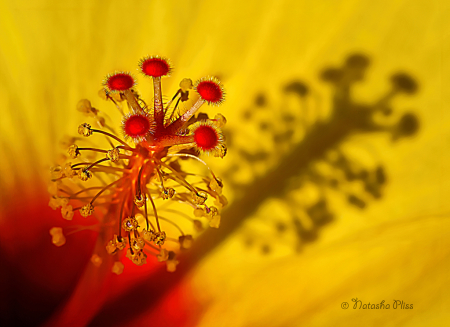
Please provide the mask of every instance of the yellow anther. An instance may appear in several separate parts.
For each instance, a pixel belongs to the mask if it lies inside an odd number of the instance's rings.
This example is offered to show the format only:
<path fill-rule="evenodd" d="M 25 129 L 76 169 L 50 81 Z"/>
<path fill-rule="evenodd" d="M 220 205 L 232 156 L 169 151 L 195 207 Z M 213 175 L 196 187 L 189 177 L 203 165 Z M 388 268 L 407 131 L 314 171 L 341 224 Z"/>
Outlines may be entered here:
<path fill-rule="evenodd" d="M 220 113 L 216 115 L 215 115 L 214 119 L 214 123 L 217 127 L 221 128 L 226 125 L 227 121 L 225 117 L 221 114 Z"/>
<path fill-rule="evenodd" d="M 139 228 L 138 221 L 134 218 L 136 217 L 128 217 L 123 221 L 122 226 L 124 230 L 130 232 L 136 230 L 138 226 Z"/>
<path fill-rule="evenodd" d="M 106 249 L 108 253 L 109 254 L 113 254 L 117 252 L 117 247 L 114 240 L 112 240 L 107 244 Z"/>
<path fill-rule="evenodd" d="M 167 261 L 169 257 L 169 253 L 168 250 L 164 249 L 161 249 L 159 255 L 158 253 L 157 258 L 158 262 L 162 262 Z"/>
<path fill-rule="evenodd" d="M 166 262 L 167 270 L 169 272 L 173 272 L 176 270 L 176 266 L 177 266 L 179 262 L 176 258 L 176 256 L 175 252 L 171 251 L 169 251 L 169 256 Z"/>
<path fill-rule="evenodd" d="M 81 215 L 84 217 L 87 217 L 91 215 L 94 211 L 94 206 L 90 203 L 89 203 L 85 205 L 79 210 Z"/>
<path fill-rule="evenodd" d="M 117 275 L 123 274 L 122 273 L 124 269 L 124 266 L 120 261 L 116 261 L 113 266 L 112 268 L 112 272 Z"/>
<path fill-rule="evenodd" d="M 155 233 L 151 230 L 145 230 L 145 228 L 142 232 L 142 235 L 144 239 L 150 242 L 153 242 L 155 239 Z"/>
<path fill-rule="evenodd" d="M 90 101 L 86 99 L 83 99 L 79 101 L 77 105 L 77 110 L 88 116 L 92 116 L 93 117 L 97 115 L 98 111 L 97 109 L 93 108 Z"/>
<path fill-rule="evenodd" d="M 63 197 L 52 197 L 49 202 L 49 206 L 54 210 L 58 209 L 56 208 L 67 206 L 69 202 L 69 198 Z"/>
<path fill-rule="evenodd" d="M 132 239 L 131 244 L 132 247 L 136 250 L 140 250 L 144 248 L 145 246 L 145 242 L 143 238 L 139 237 L 140 238 L 136 238 Z"/>
<path fill-rule="evenodd" d="M 53 179 L 57 179 L 61 177 L 62 175 L 62 170 L 61 166 L 57 165 L 58 166 L 53 166 L 50 168 L 51 178 Z"/>
<path fill-rule="evenodd" d="M 100 266 L 102 262 L 102 261 L 101 257 L 96 254 L 93 254 L 91 258 L 91 262 L 95 265 L 93 266 L 99 267 L 100 267 Z"/>
<path fill-rule="evenodd" d="M 209 222 L 209 226 L 213 228 L 219 228 L 221 219 L 221 216 L 219 215 L 215 215 Z"/>
<path fill-rule="evenodd" d="M 138 208 L 139 208 L 143 207 L 146 201 L 146 196 L 142 194 L 138 195 L 135 195 L 134 200 L 134 202 Z"/>
<path fill-rule="evenodd" d="M 107 251 L 109 254 L 113 254 L 117 252 L 117 250 L 123 250 L 125 247 L 126 246 L 125 239 L 124 239 L 121 241 L 118 240 L 118 236 L 116 235 L 114 235 L 113 239 L 109 241 L 108 245 L 106 247 Z"/>
<path fill-rule="evenodd" d="M 73 207 L 70 205 L 66 205 L 61 208 L 62 217 L 67 220 L 72 220 L 73 216 L 74 216 Z"/>
<path fill-rule="evenodd" d="M 74 144 L 72 145 L 68 148 L 67 154 L 68 153 L 71 159 L 75 159 L 76 158 L 80 155 L 80 151 L 78 150 L 78 146 Z"/>
<path fill-rule="evenodd" d="M 87 124 L 88 123 L 84 123 L 80 125 L 79 124 L 78 131 L 79 134 L 84 136 L 87 137 L 91 135 L 92 135 L 93 131 L 91 129 L 91 125 Z"/>
<path fill-rule="evenodd" d="M 161 197 L 165 200 L 165 199 L 169 199 L 173 197 L 175 194 L 175 190 L 172 188 L 168 188 L 164 189 L 161 193 Z"/>
<path fill-rule="evenodd" d="M 183 235 L 179 237 L 180 248 L 184 249 L 188 249 L 192 246 L 193 242 L 193 238 L 192 235 Z"/>
<path fill-rule="evenodd" d="M 227 145 L 226 147 L 225 143 L 223 143 L 219 145 L 219 149 L 218 149 L 214 152 L 214 156 L 217 157 L 224 158 L 226 156 L 227 152 Z"/>
<path fill-rule="evenodd" d="M 219 212 L 217 208 L 213 206 L 212 206 L 206 209 L 207 216 L 210 218 L 214 218 L 212 217 L 219 215 Z"/>
<path fill-rule="evenodd" d="M 223 185 L 222 181 L 218 178 L 214 178 L 210 181 L 209 186 L 209 188 L 214 191 L 218 194 L 220 195 L 222 192 Z"/>
<path fill-rule="evenodd" d="M 136 251 L 135 251 L 132 253 L 130 249 L 129 250 L 128 248 L 126 257 L 130 259 L 133 263 L 139 266 L 146 264 L 146 260 L 147 256 L 142 250 Z"/>
<path fill-rule="evenodd" d="M 200 207 L 196 207 L 198 208 L 194 209 L 194 216 L 197 217 L 202 217 L 206 215 L 205 212 L 206 211 L 202 208 Z"/>
<path fill-rule="evenodd" d="M 62 173 L 65 177 L 71 178 L 77 175 L 77 171 L 73 169 L 71 163 L 66 163 L 63 168 Z"/>
<path fill-rule="evenodd" d="M 155 232 L 155 236 L 154 243 L 157 245 L 163 245 L 166 239 L 166 233 L 163 231 L 159 232 Z"/>
<path fill-rule="evenodd" d="M 182 91 L 185 92 L 190 89 L 192 89 L 193 85 L 193 81 L 191 80 L 192 79 L 184 78 L 180 83 L 179 85 Z"/>
<path fill-rule="evenodd" d="M 196 219 L 196 220 L 193 221 L 194 227 L 194 229 L 198 232 L 200 232 L 204 230 L 203 226 L 201 222 L 201 221 Z"/>
<path fill-rule="evenodd" d="M 86 166 L 86 167 L 79 170 L 78 172 L 78 176 L 81 181 L 86 181 L 92 178 L 92 174 L 89 170 L 85 169 L 89 166 Z"/>
<path fill-rule="evenodd" d="M 125 100 L 121 95 L 120 93 L 110 93 L 104 88 L 102 88 L 98 93 L 99 97 L 104 100 L 109 100 L 111 99 L 117 102 L 120 102 Z"/>
<path fill-rule="evenodd" d="M 62 228 L 58 227 L 52 227 L 49 232 L 52 237 L 52 243 L 57 246 L 61 246 L 65 244 L 66 240 L 62 232 Z"/>
<path fill-rule="evenodd" d="M 227 198 L 223 195 L 219 195 L 221 196 L 217 197 L 215 202 L 213 203 L 216 205 L 220 208 L 221 208 L 225 207 L 228 203 L 228 202 Z"/>
<path fill-rule="evenodd" d="M 119 159 L 120 152 L 118 148 L 113 148 L 115 149 L 108 150 L 106 157 L 112 161 L 112 162 L 116 162 L 119 161 L 120 157 Z"/>
<path fill-rule="evenodd" d="M 207 197 L 207 193 L 203 192 L 198 192 L 193 194 L 193 200 L 194 204 L 198 205 L 202 205 L 206 202 L 208 195 Z"/>

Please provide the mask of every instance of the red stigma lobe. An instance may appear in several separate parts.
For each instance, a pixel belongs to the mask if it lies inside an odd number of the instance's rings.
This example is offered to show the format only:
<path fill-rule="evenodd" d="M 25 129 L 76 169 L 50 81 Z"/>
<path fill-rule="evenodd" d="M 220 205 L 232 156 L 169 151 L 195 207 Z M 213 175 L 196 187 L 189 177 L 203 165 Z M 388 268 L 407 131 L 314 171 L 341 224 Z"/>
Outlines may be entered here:
<path fill-rule="evenodd" d="M 140 115 L 131 115 L 126 121 L 124 125 L 124 130 L 126 135 L 133 138 L 145 136 L 149 131 L 150 129 L 150 122 L 148 118 L 144 116 Z"/>
<path fill-rule="evenodd" d="M 213 103 L 218 103 L 222 101 L 223 99 L 223 93 L 221 88 L 218 84 L 213 81 L 210 81 L 206 80 L 208 81 L 203 81 L 198 84 L 197 87 L 197 91 L 202 98 L 207 101 Z"/>
<path fill-rule="evenodd" d="M 214 129 L 215 128 L 213 128 L 209 126 L 205 125 L 203 126 L 199 126 L 194 132 L 194 140 L 198 148 L 202 149 L 203 150 L 210 150 L 214 148 L 217 144 L 219 139 L 219 137 Z"/>
<path fill-rule="evenodd" d="M 144 74 L 148 76 L 155 77 L 159 77 L 164 76 L 168 74 L 170 70 L 170 67 L 167 61 L 161 58 L 151 58 L 144 60 L 141 65 L 141 69 Z"/>
<path fill-rule="evenodd" d="M 119 91 L 124 91 L 130 89 L 134 86 L 135 82 L 133 78 L 129 75 L 124 73 L 119 73 L 113 75 L 109 77 L 107 81 L 107 85 L 110 90 Z"/>

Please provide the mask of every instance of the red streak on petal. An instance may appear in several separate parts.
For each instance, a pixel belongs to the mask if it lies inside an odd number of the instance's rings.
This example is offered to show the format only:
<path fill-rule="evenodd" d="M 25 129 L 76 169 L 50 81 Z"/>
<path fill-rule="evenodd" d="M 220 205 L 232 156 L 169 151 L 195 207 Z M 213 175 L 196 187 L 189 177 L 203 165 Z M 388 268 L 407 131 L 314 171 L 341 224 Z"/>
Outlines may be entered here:
<path fill-rule="evenodd" d="M 26 185 L 28 191 L 32 192 L 33 196 L 24 196 L 22 190 L 8 190 L 8 201 L 1 204 L 0 231 L 0 292 L 0 306 L 4 314 L 0 315 L 0 325 L 19 325 L 24 326 L 39 325 L 51 315 L 68 297 L 75 287 L 76 283 L 84 269 L 89 263 L 97 233 L 90 231 L 84 231 L 66 236 L 66 244 L 58 248 L 51 242 L 52 238 L 48 231 L 53 227 L 62 227 L 66 235 L 66 227 L 71 226 L 75 223 L 79 225 L 92 224 L 77 214 L 71 222 L 64 220 L 61 216 L 60 210 L 52 210 L 48 205 L 49 197 L 43 185 L 26 181 L 19 181 L 18 185 Z"/>

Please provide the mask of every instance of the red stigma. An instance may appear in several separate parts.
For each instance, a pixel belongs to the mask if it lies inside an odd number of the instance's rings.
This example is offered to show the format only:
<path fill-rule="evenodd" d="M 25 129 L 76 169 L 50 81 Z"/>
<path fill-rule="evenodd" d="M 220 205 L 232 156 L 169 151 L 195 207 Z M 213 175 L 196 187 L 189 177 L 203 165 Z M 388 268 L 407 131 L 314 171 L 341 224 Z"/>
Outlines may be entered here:
<path fill-rule="evenodd" d="M 133 78 L 133 77 L 128 74 L 124 73 L 119 73 L 112 75 L 107 78 L 106 84 L 109 89 L 113 91 L 124 91 L 130 89 L 134 86 L 135 82 Z"/>
<path fill-rule="evenodd" d="M 126 135 L 133 138 L 137 138 L 145 136 L 150 130 L 150 123 L 149 119 L 145 116 L 137 114 L 131 116 L 125 121 L 124 126 L 124 131 Z"/>
<path fill-rule="evenodd" d="M 223 100 L 223 91 L 220 85 L 216 82 L 212 80 L 203 80 L 205 81 L 200 81 L 197 85 L 196 89 L 202 99 L 210 103 L 217 104 L 221 103 Z"/>
<path fill-rule="evenodd" d="M 203 125 L 194 130 L 194 140 L 198 148 L 202 150 L 210 150 L 214 149 L 217 144 L 218 144 L 219 138 L 215 129 L 210 126 L 206 125 Z"/>
<path fill-rule="evenodd" d="M 163 76 L 168 75 L 170 71 L 170 67 L 169 63 L 165 59 L 157 57 L 151 57 L 149 58 L 144 58 L 141 62 L 140 66 L 143 73 L 148 76 L 155 77 L 159 77 Z"/>

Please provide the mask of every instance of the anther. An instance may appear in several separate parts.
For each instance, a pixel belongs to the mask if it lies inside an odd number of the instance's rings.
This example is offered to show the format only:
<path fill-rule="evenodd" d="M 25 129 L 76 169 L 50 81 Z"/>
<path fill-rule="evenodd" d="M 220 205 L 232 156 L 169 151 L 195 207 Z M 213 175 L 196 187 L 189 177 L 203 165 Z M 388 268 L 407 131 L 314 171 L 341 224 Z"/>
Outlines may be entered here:
<path fill-rule="evenodd" d="M 58 227 L 52 227 L 49 232 L 52 237 L 52 243 L 57 246 L 61 246 L 65 244 L 66 240 L 62 232 L 62 228 Z"/>
<path fill-rule="evenodd" d="M 144 248 L 145 246 L 145 242 L 143 238 L 139 237 L 140 238 L 136 238 L 132 239 L 131 244 L 132 247 L 136 250 L 140 250 Z"/>
<path fill-rule="evenodd" d="M 193 242 L 193 238 L 192 235 L 183 235 L 179 237 L 180 248 L 183 249 L 188 249 L 192 246 Z"/>
<path fill-rule="evenodd" d="M 159 255 L 158 253 L 157 258 L 158 262 L 164 262 L 168 260 L 169 258 L 169 251 L 165 249 L 161 249 Z"/>
<path fill-rule="evenodd" d="M 156 236 L 154 231 L 150 230 L 145 230 L 145 228 L 142 232 L 143 238 L 148 241 L 150 242 L 154 242 L 155 238 L 155 236 Z"/>
<path fill-rule="evenodd" d="M 87 124 L 88 123 L 84 123 L 80 125 L 79 124 L 78 131 L 79 134 L 84 136 L 85 137 L 91 136 L 93 132 L 91 129 L 91 125 Z"/>
<path fill-rule="evenodd" d="M 155 232 L 155 234 L 154 243 L 159 246 L 163 245 L 165 243 L 166 237 L 166 233 L 163 231 L 159 232 Z"/>
<path fill-rule="evenodd" d="M 118 148 L 113 148 L 115 149 L 108 150 L 106 157 L 112 161 L 110 162 L 115 162 L 119 161 L 120 157 L 120 152 Z"/>
<path fill-rule="evenodd" d="M 130 247 L 127 251 L 127 253 L 126 257 L 130 259 L 133 263 L 139 266 L 146 264 L 147 255 L 141 250 L 133 252 Z"/>
<path fill-rule="evenodd" d="M 92 173 L 86 168 L 89 166 L 86 166 L 86 167 L 79 170 L 78 172 L 78 176 L 81 181 L 86 181 L 92 178 Z"/>
<path fill-rule="evenodd" d="M 91 215 L 94 211 L 94 206 L 90 203 L 87 204 L 80 208 L 80 213 L 83 217 L 87 217 Z"/>
<path fill-rule="evenodd" d="M 164 200 L 172 198 L 175 194 L 175 189 L 171 188 L 165 188 L 167 189 L 163 189 L 162 193 L 161 191 L 161 196 Z"/>
<path fill-rule="evenodd" d="M 124 265 L 119 261 L 116 261 L 113 266 L 112 268 L 112 272 L 117 275 L 118 275 L 122 274 L 124 269 Z"/>
<path fill-rule="evenodd" d="M 76 159 L 80 154 L 80 152 L 77 145 L 74 144 L 69 147 L 67 152 L 69 155 L 71 159 Z"/>
<path fill-rule="evenodd" d="M 167 271 L 169 272 L 173 272 L 176 270 L 176 266 L 177 266 L 179 262 L 176 258 L 176 256 L 175 252 L 171 251 L 169 251 L 168 259 L 166 261 Z"/>
<path fill-rule="evenodd" d="M 134 201 L 135 205 L 139 208 L 140 208 L 145 205 L 146 200 L 146 196 L 143 194 L 137 194 L 136 196 L 135 194 Z"/>
<path fill-rule="evenodd" d="M 193 203 L 197 205 L 202 205 L 206 202 L 208 195 L 207 197 L 207 193 L 203 192 L 198 192 L 193 194 Z"/>
<path fill-rule="evenodd" d="M 72 220 L 74 215 L 73 208 L 71 205 L 66 205 L 68 206 L 63 206 L 61 209 L 61 213 L 63 218 L 67 220 Z"/>
<path fill-rule="evenodd" d="M 138 221 L 134 218 L 136 217 L 128 217 L 122 222 L 122 226 L 124 230 L 129 232 L 133 231 L 137 229 L 139 225 L 138 226 Z"/>

